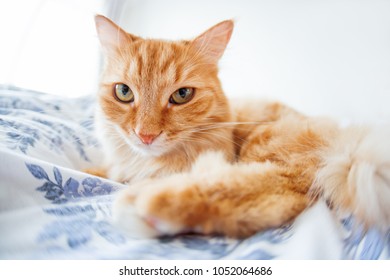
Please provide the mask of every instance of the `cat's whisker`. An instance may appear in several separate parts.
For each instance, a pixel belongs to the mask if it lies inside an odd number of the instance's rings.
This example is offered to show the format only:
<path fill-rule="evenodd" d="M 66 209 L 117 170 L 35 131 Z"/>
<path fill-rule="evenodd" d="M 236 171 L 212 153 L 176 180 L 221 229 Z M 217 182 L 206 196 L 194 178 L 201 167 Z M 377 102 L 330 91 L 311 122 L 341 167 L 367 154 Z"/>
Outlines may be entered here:
<path fill-rule="evenodd" d="M 228 142 L 232 143 L 236 146 L 241 146 L 244 144 L 250 143 L 247 140 L 236 136 L 241 142 L 238 142 L 233 139 L 234 138 L 227 137 L 218 133 L 203 132 L 199 132 L 197 133 L 205 134 L 211 136 L 212 136 L 214 143 L 216 138 L 220 138 L 225 141 L 223 142 Z M 191 141 L 208 141 L 204 143 L 210 145 L 210 141 L 205 140 L 204 137 L 200 136 L 197 136 L 195 132 L 193 135 L 187 136 L 188 139 L 186 140 Z M 230 153 L 235 156 L 237 156 L 234 150 Z M 251 152 L 248 153 L 251 154 Z"/>
<path fill-rule="evenodd" d="M 204 122 L 205 125 L 214 125 L 212 124 L 219 125 L 219 124 L 226 125 L 253 125 L 268 124 L 273 122 L 267 121 L 231 121 L 229 122 L 209 122 L 211 123 Z"/>
<path fill-rule="evenodd" d="M 207 139 L 204 137 L 196 135 L 182 135 L 175 140 L 177 140 L 189 142 L 194 142 L 199 143 L 206 147 L 212 146 L 211 145 L 211 143 L 215 145 L 216 139 L 224 141 L 220 144 L 222 144 L 225 142 L 230 142 L 234 144 L 237 144 L 234 140 L 219 134 L 205 133 L 203 133 L 213 137 L 210 138 L 212 139 Z M 233 150 L 231 151 L 226 151 L 226 152 L 231 154 L 234 158 L 236 156 L 234 151 Z"/>
<path fill-rule="evenodd" d="M 235 130 L 240 131 L 249 131 L 253 130 L 253 128 L 235 127 L 237 125 L 215 125 L 211 126 L 211 125 L 209 126 L 202 126 L 194 128 L 194 131 L 204 131 L 215 130 L 219 130 L 231 127 L 232 126 L 233 126 Z"/>
<path fill-rule="evenodd" d="M 239 145 L 241 144 L 233 140 L 233 138 L 227 137 L 218 133 L 213 134 L 211 133 L 203 132 L 199 132 L 197 133 L 212 135 L 213 139 L 217 138 L 221 138 L 223 140 L 234 144 L 235 145 Z M 241 140 L 245 143 L 246 143 L 248 142 L 244 139 L 239 139 Z"/>
<path fill-rule="evenodd" d="M 222 128 L 226 128 L 232 126 L 236 128 L 234 129 L 241 130 L 253 130 L 253 128 L 246 128 L 241 126 L 246 125 L 251 125 L 268 124 L 272 122 L 260 121 L 256 121 L 254 122 L 216 122 L 206 123 L 194 124 L 192 128 L 187 128 L 188 125 L 184 126 L 182 130 L 188 130 L 188 129 L 200 131 L 205 130 L 209 130 Z"/>

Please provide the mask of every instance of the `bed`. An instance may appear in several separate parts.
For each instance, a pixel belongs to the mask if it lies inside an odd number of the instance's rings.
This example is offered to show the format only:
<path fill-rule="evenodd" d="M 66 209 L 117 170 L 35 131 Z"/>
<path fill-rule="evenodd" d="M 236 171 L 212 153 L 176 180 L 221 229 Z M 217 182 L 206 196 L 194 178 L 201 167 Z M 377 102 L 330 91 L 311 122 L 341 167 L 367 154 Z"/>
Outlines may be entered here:
<path fill-rule="evenodd" d="M 98 163 L 101 159 L 99 155 L 99 145 L 93 131 L 93 115 L 95 98 L 91 96 L 70 99 L 8 86 L 0 86 L 0 259 L 7 259 L 272 259 L 388 259 L 390 255 L 390 235 L 383 235 L 373 228 L 365 232 L 352 216 L 331 211 L 325 201 L 320 201 L 297 218 L 291 225 L 258 233 L 247 239 L 237 240 L 220 236 L 184 235 L 150 238 L 141 236 L 132 237 L 115 226 L 111 220 L 111 206 L 117 191 L 125 186 L 115 182 L 92 176 L 81 171 Z"/>

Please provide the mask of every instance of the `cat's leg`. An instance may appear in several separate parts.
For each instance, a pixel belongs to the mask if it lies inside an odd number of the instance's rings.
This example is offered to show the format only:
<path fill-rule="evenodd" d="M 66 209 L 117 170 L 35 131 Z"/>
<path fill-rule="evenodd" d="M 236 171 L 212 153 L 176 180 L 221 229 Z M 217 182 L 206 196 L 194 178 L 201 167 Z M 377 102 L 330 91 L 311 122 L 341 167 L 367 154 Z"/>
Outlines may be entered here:
<path fill-rule="evenodd" d="M 141 186 L 142 190 L 138 195 L 134 195 L 134 188 L 121 194 L 115 204 L 114 215 L 123 217 L 123 213 L 134 203 L 138 214 L 150 225 L 163 234 L 173 234 L 190 231 L 208 234 L 213 233 L 222 234 L 234 237 L 243 237 L 251 235 L 260 230 L 272 227 L 277 227 L 291 221 L 309 205 L 310 201 L 306 194 L 298 191 L 293 186 L 294 182 L 289 171 L 273 163 L 249 163 L 231 164 L 225 161 L 221 153 L 207 153 L 197 160 L 191 172 L 173 175 L 165 178 L 152 180 Z"/>

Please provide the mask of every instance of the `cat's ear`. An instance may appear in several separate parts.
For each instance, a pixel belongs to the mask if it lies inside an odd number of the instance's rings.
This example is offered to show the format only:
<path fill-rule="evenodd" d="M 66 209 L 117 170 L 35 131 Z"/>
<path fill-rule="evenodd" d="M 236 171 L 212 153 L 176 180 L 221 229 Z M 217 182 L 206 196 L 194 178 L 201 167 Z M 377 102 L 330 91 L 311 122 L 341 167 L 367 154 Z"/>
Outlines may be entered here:
<path fill-rule="evenodd" d="M 130 44 L 134 41 L 138 39 L 138 37 L 127 33 L 112 21 L 109 19 L 101 15 L 95 15 L 95 21 L 98 37 L 104 50 L 109 54 L 118 51 L 123 45 Z"/>
<path fill-rule="evenodd" d="M 194 39 L 191 43 L 192 47 L 193 47 L 199 52 L 206 56 L 212 63 L 216 63 L 224 52 L 229 41 L 233 31 L 234 23 L 232 20 L 226 20 L 212 27 Z"/>

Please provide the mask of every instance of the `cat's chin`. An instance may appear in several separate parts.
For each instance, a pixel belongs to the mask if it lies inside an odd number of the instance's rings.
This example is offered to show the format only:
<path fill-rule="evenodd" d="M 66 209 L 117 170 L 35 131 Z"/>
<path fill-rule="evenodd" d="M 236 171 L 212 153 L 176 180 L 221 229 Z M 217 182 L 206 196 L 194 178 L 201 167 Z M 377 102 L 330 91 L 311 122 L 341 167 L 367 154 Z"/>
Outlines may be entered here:
<path fill-rule="evenodd" d="M 150 145 L 144 145 L 130 144 L 131 149 L 135 152 L 143 156 L 154 157 L 158 157 L 166 153 L 166 149 L 158 146 Z"/>

